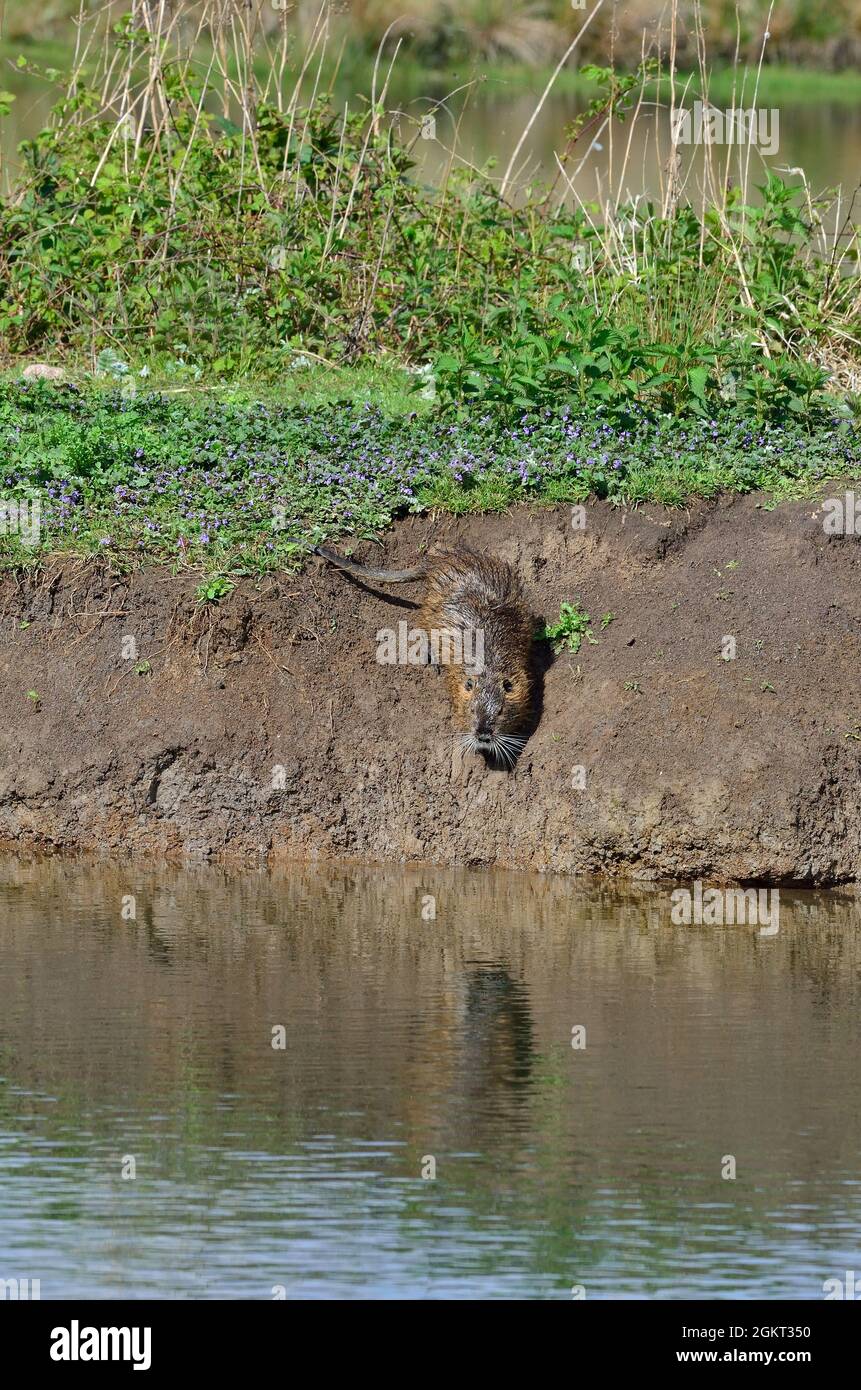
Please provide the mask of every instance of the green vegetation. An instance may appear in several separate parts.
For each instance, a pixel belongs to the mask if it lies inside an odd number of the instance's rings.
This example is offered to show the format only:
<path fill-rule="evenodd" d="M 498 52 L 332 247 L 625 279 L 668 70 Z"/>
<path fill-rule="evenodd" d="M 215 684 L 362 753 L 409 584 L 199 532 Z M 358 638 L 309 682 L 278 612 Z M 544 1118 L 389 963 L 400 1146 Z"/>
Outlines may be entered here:
<path fill-rule="evenodd" d="M 140 366 L 189 381 L 250 378 L 277 382 L 296 361 L 430 366 L 441 403 L 491 403 L 514 412 L 566 401 L 580 410 L 604 406 L 621 421 L 637 402 L 659 412 L 709 414 L 721 398 L 736 398 L 759 421 L 825 404 L 826 360 L 840 366 L 856 349 L 861 315 L 853 236 L 828 252 L 820 205 L 768 174 L 755 206 L 736 185 L 702 216 L 673 196 L 664 205 L 570 206 L 547 188 L 512 204 L 492 178 L 455 170 L 437 191 L 419 186 L 411 176 L 410 138 L 379 109 L 340 116 L 323 97 L 311 107 L 277 109 L 261 92 L 247 102 L 241 123 L 208 113 L 191 69 L 163 68 L 148 88 L 152 123 L 115 120 L 149 44 L 139 31 L 125 29 L 118 41 L 128 52 L 128 81 L 109 98 L 84 84 L 60 106 L 55 124 L 25 146 L 22 184 L 0 206 L 0 336 L 9 355 L 71 356 L 115 377 Z M 570 135 L 568 159 L 599 114 L 624 114 L 634 100 L 636 80 L 599 72 L 603 93 Z M 164 108 L 171 112 L 170 125 L 154 124 Z"/>
<path fill-rule="evenodd" d="M 649 500 L 673 504 L 725 490 L 765 490 L 777 497 L 806 495 L 834 476 L 857 474 L 861 432 L 847 417 L 812 430 L 803 418 L 757 425 L 736 405 L 725 404 L 710 418 L 651 416 L 638 407 L 625 425 L 600 407 L 587 414 L 566 405 L 513 415 L 497 408 L 441 410 L 428 401 L 415 411 L 405 390 L 400 411 L 385 410 L 362 397 L 312 406 L 247 399 L 247 391 L 206 392 L 197 387 L 168 392 L 95 383 L 81 390 L 70 385 L 0 381 L 0 498 L 41 500 L 39 546 L 30 546 L 14 526 L 4 524 L 0 552 L 6 564 L 31 564 L 48 551 L 107 554 L 117 566 L 154 558 L 204 570 L 201 600 L 214 601 L 237 576 L 293 566 L 304 556 L 293 537 L 375 536 L 396 517 L 439 507 L 458 513 L 505 509 L 516 503 L 583 503 L 592 495 L 627 504 Z"/>
<path fill-rule="evenodd" d="M 578 603 L 563 602 L 560 607 L 560 615 L 557 621 L 545 624 L 539 635 L 541 640 L 551 641 L 556 655 L 564 651 L 577 655 L 584 639 L 594 645 L 598 643 L 592 632 L 590 615 L 582 610 Z M 601 625 L 606 628 L 606 622 Z"/>
<path fill-rule="evenodd" d="M 224 576 L 215 576 L 197 587 L 197 597 L 200 602 L 211 602 L 216 603 L 233 591 L 235 584 Z"/>
<path fill-rule="evenodd" d="M 341 113 L 324 94 L 304 102 L 302 75 L 288 94 L 280 80 L 288 49 L 256 48 L 253 35 L 239 30 L 234 49 L 211 49 L 207 71 L 174 27 L 159 36 L 126 18 L 88 77 L 81 65 L 50 126 L 22 148 L 23 174 L 0 204 L 0 343 L 8 363 L 37 357 L 68 366 L 65 387 L 0 379 L 0 499 L 42 498 L 41 547 L 165 558 L 205 568 L 204 602 L 236 576 L 294 562 L 296 534 L 372 536 L 399 514 L 437 506 L 459 511 L 506 507 L 517 501 L 652 500 L 677 503 L 726 488 L 792 495 L 857 469 L 860 402 L 852 395 L 861 331 L 857 233 L 828 237 L 823 204 L 767 173 L 755 191 L 743 162 L 733 182 L 712 148 L 707 169 L 712 200 L 702 213 L 682 197 L 682 176 L 671 175 L 659 201 L 583 203 L 567 187 L 566 170 L 587 153 L 599 121 L 635 119 L 640 96 L 654 92 L 661 68 L 650 59 L 631 74 L 587 67 L 595 96 L 570 130 L 556 185 L 524 190 L 512 176 L 452 165 L 437 189 L 419 183 L 413 161 L 420 120 L 388 112 L 380 75 L 372 103 Z M 3 552 L 16 563 L 37 554 L 4 522 Z"/>

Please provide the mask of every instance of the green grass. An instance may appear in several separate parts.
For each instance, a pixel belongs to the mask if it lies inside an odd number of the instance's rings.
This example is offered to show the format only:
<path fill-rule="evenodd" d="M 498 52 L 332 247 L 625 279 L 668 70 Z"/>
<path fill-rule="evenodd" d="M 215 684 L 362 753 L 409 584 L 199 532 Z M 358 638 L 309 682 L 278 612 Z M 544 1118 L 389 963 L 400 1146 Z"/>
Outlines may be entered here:
<path fill-rule="evenodd" d="M 833 72 L 778 65 L 764 66 L 759 75 L 757 91 L 758 106 L 801 105 L 823 103 L 832 103 L 856 106 L 861 100 L 861 73 L 853 71 Z M 728 65 L 716 65 L 710 72 L 709 94 L 712 101 L 721 105 L 728 105 L 733 93 L 734 81 L 737 101 L 741 101 L 741 87 L 733 68 Z M 750 102 L 756 83 L 756 70 L 749 67 L 744 87 L 745 99 Z M 692 74 L 691 92 L 700 90 L 699 74 Z M 682 88 L 687 79 L 683 74 L 678 81 Z"/>
<path fill-rule="evenodd" d="M 348 117 L 326 100 L 282 110 L 248 89 L 245 127 L 218 114 L 231 83 L 225 70 L 202 92 L 195 65 L 162 62 L 151 88 L 146 43 L 122 34 L 106 56 L 114 97 L 84 83 L 24 152 L 15 194 L 0 198 L 0 344 L 10 371 L 0 379 L 0 504 L 38 498 L 43 514 L 39 549 L 25 547 L 13 526 L 0 542 L 6 564 L 32 563 L 48 551 L 109 554 L 117 566 L 165 559 L 202 572 L 201 601 L 215 601 L 236 576 L 296 565 L 304 552 L 294 537 L 375 537 L 398 516 L 441 507 L 453 513 L 588 501 L 683 503 L 723 491 L 764 490 L 771 501 L 815 492 L 827 478 L 855 476 L 861 454 L 861 399 L 850 395 L 861 339 L 861 300 L 852 237 L 833 261 L 802 193 L 770 175 L 760 190 L 728 187 L 719 207 L 607 204 L 586 209 L 533 196 L 506 199 L 493 181 L 461 170 L 436 190 L 417 181 L 407 137 L 363 106 Z M 629 115 L 641 76 L 603 73 L 597 107 Z M 66 365 L 67 386 L 20 385 L 16 364 L 27 357 Z M 114 111 L 127 86 L 139 94 L 139 128 L 118 127 Z"/>
<path fill-rule="evenodd" d="M 195 367 L 176 362 L 170 371 L 163 366 L 113 375 L 108 370 L 99 374 L 80 364 L 64 364 L 65 382 L 88 391 L 125 387 L 127 392 L 176 398 L 192 397 L 199 402 L 207 398 L 226 405 L 253 408 L 259 404 L 269 407 L 292 407 L 314 410 L 346 400 L 376 407 L 389 416 L 426 412 L 431 407 L 421 392 L 421 382 L 414 373 L 384 358 L 360 363 L 356 366 L 327 364 L 298 351 L 284 351 L 282 370 L 258 377 L 253 370 L 238 380 L 206 381 Z M 0 387 L 14 392 L 21 384 L 22 363 L 0 369 Z M 50 353 L 43 359 L 52 365 Z"/>
<path fill-rule="evenodd" d="M 518 93 L 534 93 L 537 99 L 543 92 L 553 68 L 537 69 L 508 64 L 470 63 L 434 68 L 419 63 L 407 56 L 398 61 L 393 83 L 393 94 L 399 98 L 429 95 L 438 96 L 474 78 L 479 85 L 471 98 L 471 102 L 482 101 L 482 89 L 498 98 L 495 88 Z M 775 64 L 763 67 L 759 77 L 757 105 L 834 103 L 855 106 L 861 101 L 861 73 L 853 71 L 837 72 Z M 709 70 L 709 96 L 717 105 L 729 105 L 734 84 L 738 100 L 742 90 L 739 76 L 731 64 L 716 62 Z M 556 95 L 581 94 L 585 104 L 596 95 L 596 81 L 582 75 L 576 65 L 563 69 L 552 88 Z M 370 67 L 364 58 L 359 57 L 342 69 L 345 81 L 365 89 Z M 677 75 L 677 91 L 681 92 L 690 80 L 689 95 L 691 99 L 701 93 L 700 73 L 680 71 Z M 749 67 L 744 86 L 745 97 L 750 101 L 756 82 L 756 68 Z"/>
<path fill-rule="evenodd" d="M 581 416 L 565 408 L 512 417 L 491 409 L 450 414 L 426 402 L 420 412 L 405 409 L 410 397 L 400 396 L 395 414 L 379 409 L 361 392 L 353 398 L 299 406 L 273 390 L 266 401 L 255 400 L 247 388 L 212 393 L 195 386 L 170 394 L 142 389 L 132 398 L 119 387 L 91 381 L 82 390 L 42 383 L 26 386 L 7 380 L 0 386 L 0 501 L 39 498 L 43 514 L 39 545 L 28 548 L 14 530 L 0 537 L 0 565 L 32 565 L 49 553 L 104 554 L 121 568 L 153 560 L 197 569 L 203 577 L 200 598 L 214 602 L 238 576 L 295 567 L 305 554 L 295 538 L 375 538 L 398 517 L 441 508 L 457 514 L 505 510 L 516 504 L 586 503 L 595 496 L 623 505 L 651 501 L 674 505 L 726 491 L 766 490 L 768 506 L 781 498 L 815 494 L 830 479 L 857 475 L 861 433 L 848 419 L 823 420 L 814 430 L 797 421 L 756 426 L 729 406 L 709 420 L 640 417 L 622 427 L 600 411 Z"/>
<path fill-rule="evenodd" d="M 537 98 L 544 90 L 553 70 L 551 66 L 534 68 L 512 63 L 494 63 L 473 59 L 455 64 L 433 65 L 411 56 L 408 50 L 397 58 L 389 91 L 395 101 L 426 95 L 437 97 L 473 79 L 479 85 L 470 100 L 481 100 L 482 87 L 489 93 L 497 87 L 520 94 L 534 92 Z M 858 103 L 861 98 L 861 74 L 852 70 L 839 72 L 774 63 L 763 66 L 759 79 L 758 98 L 759 104 Z M 34 93 L 39 89 L 39 79 L 16 73 L 14 65 L 21 54 L 36 68 L 66 69 L 70 57 L 69 41 L 49 38 L 8 40 L 0 37 L 0 74 L 7 65 L 12 65 L 1 81 L 14 90 L 17 82 Z M 340 57 L 334 91 L 340 95 L 369 91 L 375 57 L 361 50 L 347 48 Z M 585 103 L 596 94 L 596 82 L 581 74 L 576 54 L 559 75 L 553 89 L 556 94 L 582 94 Z M 737 93 L 741 87 L 732 64 L 717 60 L 710 68 L 710 98 L 721 105 L 729 102 L 735 81 Z M 690 78 L 690 94 L 699 93 L 701 84 L 699 72 L 681 70 L 676 79 L 681 90 Z M 322 71 L 322 84 L 327 87 L 335 72 L 335 63 L 326 59 Z M 209 50 L 202 45 L 196 58 L 201 69 L 209 63 Z M 745 91 L 750 95 L 756 76 L 755 67 L 748 67 Z M 266 72 L 266 59 L 260 57 L 257 62 L 258 75 Z M 292 87 L 294 73 L 288 72 L 286 82 Z M 308 95 L 314 80 L 314 75 L 308 80 Z"/>
<path fill-rule="evenodd" d="M 15 185 L 0 201 L 0 350 L 7 361 L 37 355 L 93 369 L 105 358 L 183 384 L 294 383 L 292 399 L 303 399 L 302 358 L 329 369 L 329 381 L 316 377 L 309 403 L 356 393 L 337 380 L 343 365 L 366 373 L 368 397 L 386 411 L 398 410 L 406 367 L 432 370 L 443 402 L 519 413 L 565 402 L 584 412 L 605 408 L 621 421 L 639 404 L 656 414 L 707 415 L 730 396 L 756 420 L 808 414 L 855 379 L 861 328 L 857 235 L 848 230 L 835 255 L 822 230 L 829 208 L 770 172 L 714 185 L 718 205 L 701 210 L 683 201 L 609 200 L 585 207 L 544 187 L 518 191 L 510 181 L 457 167 L 439 188 L 427 188 L 416 174 L 417 121 L 354 101 L 349 113 L 321 92 L 304 108 L 300 90 L 284 105 L 275 99 L 278 57 L 249 39 L 224 53 L 218 46 L 202 86 L 202 65 L 179 48 L 164 52 L 153 67 L 150 35 L 118 26 L 90 74 L 59 102 L 48 126 L 22 145 Z M 592 94 L 567 134 L 572 162 L 597 121 L 632 118 L 640 90 L 655 91 L 653 62 L 632 73 L 588 68 L 577 77 Z M 396 69 L 392 95 L 418 72 L 408 64 Z M 130 100 L 133 118 L 118 124 L 116 112 Z"/>

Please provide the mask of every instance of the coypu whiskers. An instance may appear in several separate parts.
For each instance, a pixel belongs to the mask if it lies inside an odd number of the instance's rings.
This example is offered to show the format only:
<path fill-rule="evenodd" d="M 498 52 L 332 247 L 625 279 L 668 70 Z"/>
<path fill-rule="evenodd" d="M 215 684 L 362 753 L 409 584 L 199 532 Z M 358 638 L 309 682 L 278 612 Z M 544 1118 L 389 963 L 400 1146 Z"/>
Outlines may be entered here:
<path fill-rule="evenodd" d="M 509 769 L 513 768 L 527 740 L 525 735 L 492 735 L 485 742 L 481 742 L 474 734 L 465 734 L 462 739 L 462 744 L 470 752 L 486 752 L 497 762 Z"/>

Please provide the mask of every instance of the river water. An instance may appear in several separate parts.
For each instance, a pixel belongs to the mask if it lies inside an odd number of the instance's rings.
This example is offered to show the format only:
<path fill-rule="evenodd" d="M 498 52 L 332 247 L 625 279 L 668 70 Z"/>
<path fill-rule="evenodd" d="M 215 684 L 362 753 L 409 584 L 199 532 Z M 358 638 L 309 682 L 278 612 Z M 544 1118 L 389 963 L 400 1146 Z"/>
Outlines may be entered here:
<path fill-rule="evenodd" d="M 437 184 L 453 161 L 454 167 L 484 167 L 489 159 L 496 160 L 495 177 L 500 180 L 541 95 L 541 82 L 526 86 L 497 79 L 467 87 L 453 76 L 451 86 L 429 81 L 427 95 L 416 95 L 415 80 L 406 92 L 390 91 L 388 107 L 402 112 L 401 135 L 413 142 L 418 178 Z M 861 217 L 861 199 L 851 208 L 851 197 L 861 181 L 861 101 L 789 99 L 774 107 L 759 103 L 763 128 L 762 154 L 728 144 L 714 150 L 714 163 L 737 183 L 746 182 L 753 202 L 757 200 L 756 188 L 769 168 L 797 186 L 801 176 L 788 171 L 803 169 L 814 196 L 839 187 L 848 198 L 825 224 L 841 226 L 848 214 L 856 223 Z M 589 131 L 595 138 L 580 144 L 567 167 L 578 197 L 585 201 L 659 199 L 666 180 L 666 165 L 670 150 L 668 113 L 645 104 L 633 124 L 615 122 L 612 130 Z M 15 48 L 9 45 L 1 54 L 2 84 L 17 97 L 0 126 L 1 181 L 8 184 L 20 166 L 18 143 L 35 135 L 47 122 L 60 89 L 14 66 Z M 582 92 L 552 90 L 537 116 L 515 164 L 516 186 L 547 183 L 557 177 L 556 155 L 564 152 L 569 125 L 585 108 L 588 98 Z M 704 151 L 693 133 L 690 145 L 680 145 L 683 195 L 696 205 L 709 198 Z M 339 83 L 337 102 L 360 110 L 368 81 L 363 85 Z M 430 113 L 434 113 L 433 139 L 418 138 L 423 120 Z M 694 102 L 681 92 L 680 104 L 693 111 Z"/>
<path fill-rule="evenodd" d="M 559 877 L 465 871 L 301 867 L 273 874 L 0 859 L 0 1279 L 39 1279 L 42 1297 L 285 1298 L 334 1297 L 585 1298 L 822 1298 L 824 1281 L 861 1268 L 861 1108 L 859 1102 L 861 943 L 855 899 L 839 894 L 782 894 L 778 934 L 764 935 L 754 926 L 673 926 L 669 889 L 613 890 Z"/>

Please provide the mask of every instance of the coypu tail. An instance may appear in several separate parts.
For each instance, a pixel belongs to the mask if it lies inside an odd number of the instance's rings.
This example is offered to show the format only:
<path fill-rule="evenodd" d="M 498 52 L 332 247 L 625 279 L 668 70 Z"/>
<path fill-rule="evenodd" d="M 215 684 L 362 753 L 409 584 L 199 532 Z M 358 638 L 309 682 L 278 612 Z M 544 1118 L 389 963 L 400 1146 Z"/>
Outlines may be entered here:
<path fill-rule="evenodd" d="M 377 569 L 352 561 L 321 545 L 309 545 L 310 550 L 344 571 L 362 580 L 394 584 L 410 582 L 425 578 L 427 571 L 424 564 L 408 570 L 395 570 Z"/>

